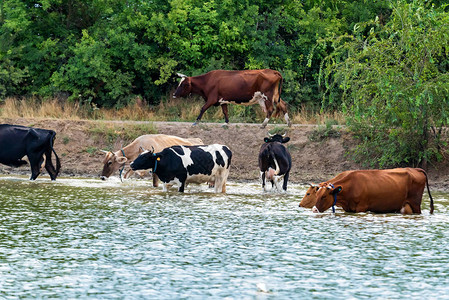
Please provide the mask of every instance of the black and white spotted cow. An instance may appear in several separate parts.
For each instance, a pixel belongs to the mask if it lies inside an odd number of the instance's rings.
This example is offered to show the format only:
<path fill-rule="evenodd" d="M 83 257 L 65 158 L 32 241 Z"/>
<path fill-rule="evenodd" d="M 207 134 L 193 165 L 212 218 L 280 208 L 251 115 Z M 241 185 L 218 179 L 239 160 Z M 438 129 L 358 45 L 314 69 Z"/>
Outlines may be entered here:
<path fill-rule="evenodd" d="M 168 191 L 168 185 L 176 184 L 180 185 L 178 191 L 183 193 L 187 183 L 195 183 L 214 182 L 215 193 L 226 192 L 226 183 L 230 168 L 232 153 L 227 146 L 216 144 L 210 145 L 188 146 L 174 146 L 166 148 L 163 151 L 156 153 L 146 150 L 142 153 L 132 162 L 130 166 L 132 170 L 152 169 L 154 174 L 156 174 L 162 182 L 164 191 Z"/>
<path fill-rule="evenodd" d="M 259 162 L 260 174 L 262 182 L 262 186 L 266 191 L 266 180 L 268 180 L 272 183 L 272 187 L 276 186 L 277 190 L 281 190 L 281 181 L 283 179 L 282 190 L 287 191 L 287 184 L 292 164 L 291 155 L 283 144 L 288 142 L 291 139 L 278 134 L 274 134 L 276 135 L 264 138 L 265 143 L 261 146 L 259 154 Z"/>

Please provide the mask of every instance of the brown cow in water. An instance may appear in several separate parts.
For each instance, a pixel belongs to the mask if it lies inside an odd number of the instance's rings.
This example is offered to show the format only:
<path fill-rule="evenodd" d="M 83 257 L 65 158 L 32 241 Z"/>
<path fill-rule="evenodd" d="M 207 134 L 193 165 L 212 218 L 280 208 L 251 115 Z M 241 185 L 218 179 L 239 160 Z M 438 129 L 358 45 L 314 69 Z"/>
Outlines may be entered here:
<path fill-rule="evenodd" d="M 194 125 L 201 120 L 203 114 L 209 107 L 221 105 L 226 124 L 229 124 L 228 108 L 228 104 L 237 104 L 252 105 L 258 103 L 266 114 L 266 117 L 262 125 L 262 129 L 266 126 L 272 114 L 275 106 L 276 108 L 276 116 L 282 113 L 288 125 L 292 126 L 288 116 L 286 103 L 280 97 L 283 78 L 279 72 L 271 69 L 263 69 L 261 70 L 248 70 L 238 71 L 214 70 L 202 75 L 191 77 L 187 77 L 186 75 L 178 74 L 182 78 L 176 90 L 173 95 L 174 98 L 179 97 L 185 97 L 191 94 L 197 94 L 204 98 L 206 102 L 202 108 Z"/>
<path fill-rule="evenodd" d="M 102 150 L 106 153 L 103 162 L 104 166 L 100 177 L 103 181 L 119 169 L 124 167 L 126 163 L 130 163 L 138 157 L 141 152 L 141 148 L 147 149 L 151 149 L 155 152 L 159 152 L 168 147 L 176 145 L 184 145 L 188 146 L 197 145 L 202 145 L 204 144 L 202 140 L 198 138 L 190 138 L 186 139 L 171 135 L 157 134 L 152 134 L 148 135 L 143 135 L 135 139 L 132 143 L 117 151 L 113 152 Z M 153 176 L 153 186 L 158 186 L 158 180 L 157 176 Z M 133 171 L 130 168 L 126 173 L 124 177 L 127 178 L 132 175 Z"/>
<path fill-rule="evenodd" d="M 365 170 L 347 171 L 340 174 L 336 177 L 322 184 L 316 195 L 317 200 L 316 204 L 313 208 L 313 212 L 323 212 L 331 207 L 335 205 L 342 207 L 346 212 L 363 212 L 370 211 L 376 213 L 400 213 L 404 214 L 421 213 L 421 203 L 424 189 L 427 183 L 427 188 L 430 200 L 430 212 L 432 215 L 434 208 L 433 201 L 428 184 L 427 174 L 424 170 L 417 168 L 396 168 L 398 169 L 380 170 Z"/>
<path fill-rule="evenodd" d="M 316 204 L 316 196 L 317 192 L 319 189 L 319 185 L 310 184 L 309 188 L 307 190 L 305 195 L 299 204 L 299 207 L 309 208 L 313 208 Z"/>

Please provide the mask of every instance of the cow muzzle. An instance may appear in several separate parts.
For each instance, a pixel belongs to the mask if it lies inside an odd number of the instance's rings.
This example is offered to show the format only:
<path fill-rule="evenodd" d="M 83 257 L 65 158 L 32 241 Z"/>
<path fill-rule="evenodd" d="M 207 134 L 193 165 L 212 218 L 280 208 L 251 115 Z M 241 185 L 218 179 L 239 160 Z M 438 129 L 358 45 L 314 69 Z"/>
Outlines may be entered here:
<path fill-rule="evenodd" d="M 319 213 L 320 212 L 315 205 L 314 207 L 313 205 L 312 212 L 315 213 Z"/>
<path fill-rule="evenodd" d="M 104 181 L 108 178 L 105 176 L 100 176 L 100 179 Z"/>

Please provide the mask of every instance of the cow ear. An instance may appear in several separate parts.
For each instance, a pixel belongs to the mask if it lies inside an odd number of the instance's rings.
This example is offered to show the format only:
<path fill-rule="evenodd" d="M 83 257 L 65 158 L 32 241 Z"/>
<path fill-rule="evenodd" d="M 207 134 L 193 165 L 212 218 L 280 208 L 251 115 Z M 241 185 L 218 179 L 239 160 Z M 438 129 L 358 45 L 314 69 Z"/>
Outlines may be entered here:
<path fill-rule="evenodd" d="M 334 188 L 331 193 L 333 194 L 337 194 L 342 191 L 342 186 L 338 186 Z"/>
<path fill-rule="evenodd" d="M 270 140 L 270 138 L 266 137 L 264 139 L 265 144 L 266 142 L 267 144 Z"/>
<path fill-rule="evenodd" d="M 125 157 L 118 157 L 116 160 L 119 164 L 123 164 L 127 162 L 128 159 Z"/>
<path fill-rule="evenodd" d="M 282 142 L 283 143 L 288 143 L 286 142 L 290 141 L 290 137 L 287 137 L 283 139 Z"/>

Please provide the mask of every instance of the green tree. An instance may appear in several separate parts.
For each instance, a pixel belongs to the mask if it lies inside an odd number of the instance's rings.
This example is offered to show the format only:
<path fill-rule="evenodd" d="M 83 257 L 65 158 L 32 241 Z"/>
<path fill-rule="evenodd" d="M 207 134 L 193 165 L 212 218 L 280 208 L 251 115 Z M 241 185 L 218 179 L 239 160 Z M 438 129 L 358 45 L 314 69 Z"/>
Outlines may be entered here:
<path fill-rule="evenodd" d="M 441 8 L 426 5 L 421 1 L 392 3 L 392 14 L 388 23 L 383 27 L 378 18 L 374 21 L 355 26 L 353 34 L 340 36 L 333 45 L 335 51 L 326 58 L 324 65 L 324 76 L 328 89 L 328 97 L 333 89 L 342 92 L 342 107 L 349 115 L 348 123 L 350 127 L 360 139 L 360 143 L 355 152 L 355 156 L 371 166 L 386 167 L 406 165 L 411 166 L 425 165 L 428 160 L 439 156 L 442 128 L 449 123 L 449 68 L 448 61 L 449 47 L 449 15 Z M 327 97 L 326 102 L 335 100 Z"/>

